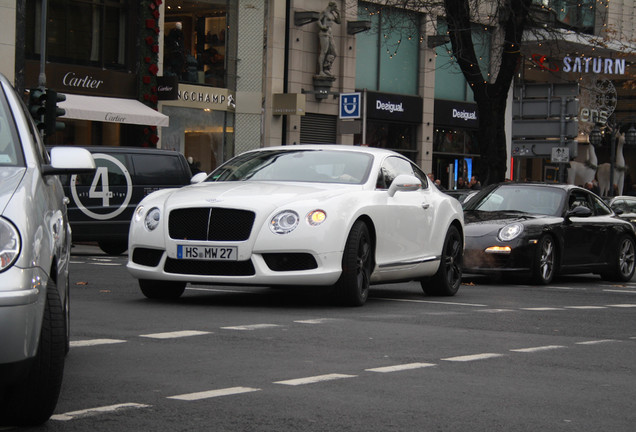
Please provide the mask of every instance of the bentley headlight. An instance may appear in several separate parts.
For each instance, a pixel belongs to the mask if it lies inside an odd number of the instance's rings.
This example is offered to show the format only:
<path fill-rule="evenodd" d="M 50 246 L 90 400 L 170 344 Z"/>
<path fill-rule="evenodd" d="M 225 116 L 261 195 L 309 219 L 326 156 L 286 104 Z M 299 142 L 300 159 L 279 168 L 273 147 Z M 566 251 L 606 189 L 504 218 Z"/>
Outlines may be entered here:
<path fill-rule="evenodd" d="M 504 227 L 499 231 L 498 238 L 502 241 L 511 241 L 517 237 L 523 232 L 524 228 L 523 224 L 517 223 L 512 223 Z"/>
<path fill-rule="evenodd" d="M 273 217 L 270 222 L 270 227 L 271 231 L 277 234 L 286 234 L 292 232 L 298 225 L 299 221 L 299 217 L 297 213 L 291 210 L 284 210 Z"/>
<path fill-rule="evenodd" d="M 7 220 L 0 218 L 0 271 L 3 271 L 11 266 L 17 259 L 20 253 L 21 244 L 19 232 L 15 226 Z"/>
<path fill-rule="evenodd" d="M 323 223 L 326 218 L 326 214 L 325 211 L 321 210 L 316 210 L 309 212 L 307 215 L 307 222 L 312 226 L 317 226 Z"/>
<path fill-rule="evenodd" d="M 144 220 L 144 225 L 149 231 L 153 231 L 159 225 L 161 213 L 158 207 L 152 207 L 147 213 Z"/>

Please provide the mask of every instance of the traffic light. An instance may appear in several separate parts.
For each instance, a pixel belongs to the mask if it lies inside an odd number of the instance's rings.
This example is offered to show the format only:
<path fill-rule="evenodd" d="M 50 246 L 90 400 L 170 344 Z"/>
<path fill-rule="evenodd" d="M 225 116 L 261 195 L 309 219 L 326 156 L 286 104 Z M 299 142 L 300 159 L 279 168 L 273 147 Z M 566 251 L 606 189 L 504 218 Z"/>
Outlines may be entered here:
<path fill-rule="evenodd" d="M 65 110 L 57 106 L 57 103 L 67 100 L 65 95 L 49 89 L 46 94 L 45 101 L 45 134 L 49 136 L 53 135 L 56 131 L 64 129 L 65 125 L 63 122 L 57 121 L 57 117 L 65 115 Z"/>
<path fill-rule="evenodd" d="M 29 98 L 29 111 L 31 114 L 39 131 L 43 131 L 45 128 L 45 116 L 47 108 L 46 106 L 47 102 L 47 96 L 46 89 L 39 88 L 30 89 Z"/>

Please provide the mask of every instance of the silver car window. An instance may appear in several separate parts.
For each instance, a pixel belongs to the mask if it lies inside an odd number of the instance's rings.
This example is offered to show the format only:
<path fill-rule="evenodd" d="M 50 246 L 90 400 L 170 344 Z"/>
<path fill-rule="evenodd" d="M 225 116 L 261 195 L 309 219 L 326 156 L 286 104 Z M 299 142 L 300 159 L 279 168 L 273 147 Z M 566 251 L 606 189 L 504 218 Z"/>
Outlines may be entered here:
<path fill-rule="evenodd" d="M 16 166 L 20 167 L 25 166 L 24 159 L 13 117 L 3 93 L 0 97 L 0 166 Z"/>

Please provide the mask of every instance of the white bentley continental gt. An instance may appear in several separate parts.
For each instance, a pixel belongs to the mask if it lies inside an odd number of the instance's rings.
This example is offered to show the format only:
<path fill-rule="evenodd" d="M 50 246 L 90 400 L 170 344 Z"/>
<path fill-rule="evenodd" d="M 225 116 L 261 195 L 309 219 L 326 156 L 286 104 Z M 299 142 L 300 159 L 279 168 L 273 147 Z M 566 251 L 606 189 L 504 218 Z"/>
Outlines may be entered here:
<path fill-rule="evenodd" d="M 137 207 L 130 227 L 128 270 L 139 282 L 142 293 L 149 298 L 167 299 L 180 297 L 188 283 L 203 284 L 277 286 L 328 286 L 344 305 L 359 306 L 366 302 L 370 285 L 401 281 L 419 280 L 426 295 L 453 296 L 461 284 L 464 241 L 463 211 L 458 201 L 440 191 L 415 164 L 399 154 L 384 149 L 338 145 L 299 145 L 264 148 L 247 152 L 233 158 L 208 175 L 201 174 L 201 181 L 179 189 L 160 190 L 147 196 Z"/>

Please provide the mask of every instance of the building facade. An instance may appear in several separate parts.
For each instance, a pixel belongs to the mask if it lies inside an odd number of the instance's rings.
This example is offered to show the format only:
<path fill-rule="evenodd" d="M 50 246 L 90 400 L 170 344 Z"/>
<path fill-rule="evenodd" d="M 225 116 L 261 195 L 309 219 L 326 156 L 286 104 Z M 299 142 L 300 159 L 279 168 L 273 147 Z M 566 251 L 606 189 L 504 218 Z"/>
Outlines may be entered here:
<path fill-rule="evenodd" d="M 431 11 L 392 9 L 373 1 L 285 0 L 147 0 L 137 1 L 27 0 L 1 3 L 4 32 L 0 36 L 0 51 L 7 60 L 0 67 L 22 90 L 39 86 L 44 39 L 46 86 L 67 95 L 65 129 L 48 138 L 49 144 L 144 145 L 179 150 L 201 169 L 208 172 L 237 153 L 265 146 L 309 143 L 378 146 L 401 152 L 441 180 L 445 187 L 454 188 L 459 177 L 469 178 L 480 163 L 480 145 L 475 134 L 479 127 L 479 110 L 450 50 L 443 17 L 432 15 Z M 534 39 L 529 36 L 522 49 L 523 59 L 515 86 L 531 84 L 576 83 L 581 87 L 579 120 L 581 136 L 571 156 L 583 164 L 588 154 L 587 137 L 599 114 L 622 126 L 634 120 L 634 90 L 625 90 L 622 83 L 634 75 L 633 60 L 622 46 L 634 47 L 634 0 L 584 1 L 586 8 L 561 0 L 536 0 L 536 7 L 549 9 L 555 26 L 563 30 L 561 37 Z M 515 179 L 551 180 L 563 166 L 550 162 L 549 155 L 518 153 L 512 135 L 514 89 L 511 89 L 508 137 L 509 177 Z M 481 68 L 489 77 L 494 67 L 495 31 L 478 21 L 472 31 Z M 612 68 L 595 69 L 595 58 L 612 60 Z M 605 100 L 605 112 L 585 101 Z M 607 147 L 596 149 L 599 164 L 606 157 Z M 46 36 L 43 40 L 43 5 L 47 4 Z M 587 90 L 602 83 L 602 97 Z M 590 37 L 573 38 L 568 30 L 574 29 Z M 630 149 L 625 149 L 626 158 L 631 160 Z"/>

